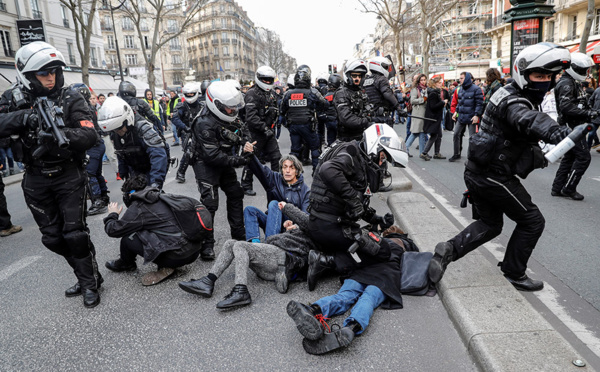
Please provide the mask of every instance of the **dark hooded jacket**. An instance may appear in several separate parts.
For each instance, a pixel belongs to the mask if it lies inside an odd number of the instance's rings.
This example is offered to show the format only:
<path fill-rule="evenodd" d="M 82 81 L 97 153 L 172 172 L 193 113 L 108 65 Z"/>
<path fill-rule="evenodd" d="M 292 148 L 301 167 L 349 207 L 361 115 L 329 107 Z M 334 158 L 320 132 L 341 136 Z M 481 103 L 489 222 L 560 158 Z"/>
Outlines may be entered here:
<path fill-rule="evenodd" d="M 471 74 L 467 73 L 463 82 L 458 91 L 458 102 L 456 112 L 458 112 L 458 119 L 461 124 L 471 124 L 473 116 L 478 116 L 481 121 L 484 104 L 484 99 L 482 89 L 473 83 Z"/>
<path fill-rule="evenodd" d="M 181 236 L 181 229 L 177 223 L 173 213 L 168 205 L 159 200 L 160 191 L 156 188 L 148 187 L 143 190 L 137 191 L 130 194 L 131 203 L 120 220 L 118 213 L 111 213 L 104 219 L 105 231 L 110 237 L 127 239 L 131 235 L 135 233 L 143 243 L 144 253 L 144 264 L 153 261 L 162 253 L 176 257 L 188 257 L 201 249 L 201 243 L 191 243 Z"/>

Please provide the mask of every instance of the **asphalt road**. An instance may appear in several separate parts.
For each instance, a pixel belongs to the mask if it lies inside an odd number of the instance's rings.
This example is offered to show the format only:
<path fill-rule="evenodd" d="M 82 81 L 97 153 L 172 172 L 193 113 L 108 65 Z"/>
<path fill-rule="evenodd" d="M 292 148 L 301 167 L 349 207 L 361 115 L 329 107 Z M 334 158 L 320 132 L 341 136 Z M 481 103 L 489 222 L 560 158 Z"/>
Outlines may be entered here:
<path fill-rule="evenodd" d="M 550 196 L 551 185 L 559 164 L 550 164 L 547 168 L 535 171 L 522 181 L 546 219 L 546 226 L 529 263 L 529 276 L 546 281 L 545 291 L 524 294 L 532 304 L 570 341 L 575 345 L 588 347 L 594 355 L 588 354 L 590 358 L 600 358 L 600 282 L 597 275 L 600 261 L 600 231 L 594 212 L 600 208 L 600 153 L 592 150 L 592 162 L 578 188 L 579 192 L 585 196 L 584 201 L 575 201 L 568 198 Z M 413 191 L 424 193 L 433 201 L 460 227 L 472 222 L 470 207 L 462 210 L 459 206 L 465 186 L 463 176 L 468 136 L 463 141 L 463 159 L 452 164 L 446 160 L 425 161 L 419 158 L 416 141 L 410 150 L 413 157 L 406 172 L 413 182 Z M 494 264 L 502 259 L 505 247 L 515 226 L 511 219 L 505 218 L 503 233 L 492 242 L 497 243 L 487 257 Z M 452 154 L 452 132 L 444 131 L 441 153 L 449 158 Z M 394 127 L 398 133 L 405 137 L 406 126 L 401 125 Z"/>
<path fill-rule="evenodd" d="M 101 290 L 102 303 L 94 309 L 84 309 L 80 297 L 65 298 L 63 292 L 76 281 L 64 259 L 44 248 L 40 242 L 40 233 L 24 203 L 19 183 L 7 187 L 6 192 L 13 223 L 23 225 L 23 232 L 0 240 L 0 371 L 98 371 L 259 370 L 398 370 L 421 371 L 476 371 L 475 366 L 438 297 L 404 297 L 404 309 L 392 311 L 377 310 L 368 329 L 348 349 L 319 357 L 306 354 L 302 349 L 300 336 L 285 311 L 285 305 L 292 299 L 307 303 L 336 292 L 339 287 L 338 278 L 330 278 L 319 284 L 315 292 L 308 292 L 306 283 L 293 283 L 287 295 L 278 294 L 273 283 L 260 280 L 252 272 L 249 277 L 249 288 L 254 302 L 249 306 L 228 312 L 217 311 L 215 306 L 233 287 L 233 268 L 228 269 L 216 284 L 213 298 L 205 299 L 180 291 L 177 281 L 201 277 L 207 273 L 212 263 L 200 261 L 178 270 L 177 276 L 155 286 L 143 287 L 140 281 L 143 274 L 156 268 L 152 264 L 144 266 L 138 257 L 138 270 L 130 273 L 114 273 L 104 268 L 104 262 L 118 257 L 118 240 L 109 238 L 103 232 L 102 215 L 87 218 L 105 282 Z M 199 197 L 190 168 L 186 184 L 175 183 L 173 170 L 167 177 L 165 191 Z M 224 196 L 221 192 L 221 206 L 216 217 L 216 236 L 220 244 L 230 237 L 225 218 Z M 105 164 L 104 173 L 109 182 L 111 199 L 120 201 L 120 181 L 115 181 L 113 169 Z M 245 197 L 244 205 L 267 206 L 264 192 L 255 180 L 256 197 Z M 384 195 L 373 198 L 372 205 L 381 212 L 387 208 Z M 282 153 L 289 152 L 289 138 L 285 130 L 281 140 Z M 174 147 L 173 154 L 179 156 L 182 148 Z M 310 166 L 305 177 L 310 183 Z M 344 317 L 336 317 L 335 321 L 341 323 Z"/>

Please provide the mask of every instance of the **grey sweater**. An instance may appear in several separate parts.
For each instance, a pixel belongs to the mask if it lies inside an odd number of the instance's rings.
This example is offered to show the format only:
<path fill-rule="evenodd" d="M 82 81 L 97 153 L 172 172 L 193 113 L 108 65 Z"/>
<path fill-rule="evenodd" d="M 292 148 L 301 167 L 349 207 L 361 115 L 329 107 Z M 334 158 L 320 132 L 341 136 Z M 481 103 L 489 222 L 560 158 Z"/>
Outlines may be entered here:
<path fill-rule="evenodd" d="M 317 248 L 313 242 L 308 236 L 306 232 L 308 228 L 308 222 L 309 216 L 293 205 L 289 203 L 287 203 L 282 211 L 286 216 L 300 228 L 294 229 L 283 233 L 269 236 L 264 243 L 273 245 L 292 253 L 303 256 L 308 254 L 309 250 L 316 250 Z"/>

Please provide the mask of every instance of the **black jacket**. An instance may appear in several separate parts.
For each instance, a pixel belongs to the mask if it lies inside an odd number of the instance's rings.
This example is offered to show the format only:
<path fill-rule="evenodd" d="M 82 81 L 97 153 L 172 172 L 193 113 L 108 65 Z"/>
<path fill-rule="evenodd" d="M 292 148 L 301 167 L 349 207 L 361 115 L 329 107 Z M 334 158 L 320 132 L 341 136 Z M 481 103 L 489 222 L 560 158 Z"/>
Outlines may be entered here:
<path fill-rule="evenodd" d="M 578 125 L 590 121 L 589 117 L 590 113 L 585 91 L 580 83 L 571 77 L 568 73 L 564 73 L 554 89 L 555 98 L 557 107 L 558 116 L 557 120 L 560 125 L 567 125 L 572 128 Z"/>
<path fill-rule="evenodd" d="M 481 119 L 483 112 L 484 104 L 483 106 L 484 100 L 483 93 L 481 88 L 473 83 L 471 74 L 467 73 L 463 82 L 458 91 L 458 102 L 456 110 L 458 113 L 458 121 L 462 124 L 471 124 L 473 116 L 477 116 Z"/>
<path fill-rule="evenodd" d="M 270 130 L 277 117 L 273 114 L 270 114 L 271 111 L 277 108 L 276 98 L 269 92 L 263 90 L 256 85 L 249 89 L 244 97 L 245 103 L 245 123 L 251 133 L 264 133 L 267 128 Z"/>
<path fill-rule="evenodd" d="M 336 91 L 333 99 L 333 103 L 337 112 L 338 122 L 338 138 L 343 141 L 361 140 L 363 131 L 370 125 L 370 121 L 366 114 L 365 110 L 368 100 L 366 95 L 360 88 L 353 86 L 349 86 L 345 84 Z"/>
<path fill-rule="evenodd" d="M 243 132 L 243 128 L 240 121 L 236 121 L 229 123 L 219 120 L 216 116 L 212 114 L 208 108 L 204 107 L 192 125 L 192 129 L 195 139 L 195 149 L 198 159 L 202 161 L 209 166 L 220 168 L 229 166 L 230 160 L 236 157 L 232 152 L 233 146 L 243 146 L 248 134 Z"/>
<path fill-rule="evenodd" d="M 441 97 L 441 90 L 437 89 L 427 88 L 428 95 L 428 99 L 426 104 L 425 117 L 436 120 L 435 122 L 431 121 L 424 121 L 424 132 L 432 134 L 441 132 L 441 124 L 443 113 L 443 109 L 445 104 Z"/>
<path fill-rule="evenodd" d="M 110 213 L 104 220 L 106 234 L 111 237 L 127 239 L 129 235 L 136 233 L 142 242 L 144 250 L 144 263 L 152 262 L 160 254 L 166 252 L 175 256 L 189 256 L 194 252 L 198 252 L 201 248 L 201 243 L 191 243 L 181 236 L 181 230 L 169 206 L 158 199 L 160 191 L 156 188 L 147 187 L 143 190 L 137 191 L 131 194 L 131 204 L 120 219 L 118 213 Z"/>
<path fill-rule="evenodd" d="M 387 110 L 393 110 L 398 108 L 399 103 L 390 86 L 388 79 L 382 74 L 378 72 L 374 72 L 369 76 L 365 76 L 364 89 L 369 99 L 369 103 L 373 103 L 376 107 L 383 107 Z"/>
<path fill-rule="evenodd" d="M 31 156 L 38 146 L 36 140 L 27 136 L 28 129 L 24 124 L 25 117 L 33 111 L 29 110 L 17 110 L 10 101 L 11 94 L 4 93 L 0 101 L 0 106 L 3 110 L 0 114 L 0 138 L 15 135 L 20 135 L 18 142 L 19 147 L 24 151 L 22 161 L 28 165 L 39 166 L 43 163 L 52 163 L 57 164 L 73 159 L 82 160 L 85 156 L 85 152 L 96 144 L 98 136 L 94 127 L 92 115 L 88 104 L 82 95 L 74 90 L 64 87 L 47 98 L 62 108 L 65 127 L 62 129 L 65 136 L 69 141 L 68 149 L 60 149 L 55 141 L 50 141 L 47 145 L 49 150 L 35 162 Z M 30 104 L 36 98 L 29 96 Z"/>

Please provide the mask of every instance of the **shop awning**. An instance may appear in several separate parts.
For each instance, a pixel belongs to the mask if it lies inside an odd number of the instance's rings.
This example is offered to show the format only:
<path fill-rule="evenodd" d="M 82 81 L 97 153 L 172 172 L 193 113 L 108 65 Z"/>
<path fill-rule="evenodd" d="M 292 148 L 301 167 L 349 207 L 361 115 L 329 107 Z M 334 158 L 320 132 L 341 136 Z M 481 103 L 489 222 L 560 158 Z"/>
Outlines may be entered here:
<path fill-rule="evenodd" d="M 600 40 L 596 40 L 587 43 L 586 54 L 590 55 L 593 53 L 594 49 L 595 46 L 600 45 Z M 569 48 L 569 52 L 571 53 L 579 51 L 580 44 L 576 44 L 576 45 Z"/>
<path fill-rule="evenodd" d="M 109 74 L 98 74 L 90 73 L 89 86 L 96 94 L 107 94 L 111 92 L 117 93 L 120 80 L 114 80 Z M 0 76 L 0 94 L 10 87 L 16 80 L 17 74 L 15 68 L 0 68 L 0 72 L 6 79 Z M 64 71 L 65 86 L 82 81 L 80 72 L 74 72 Z M 133 83 L 136 87 L 138 97 L 143 97 L 145 91 L 149 86 L 148 84 L 139 80 L 128 77 L 124 79 Z"/>

